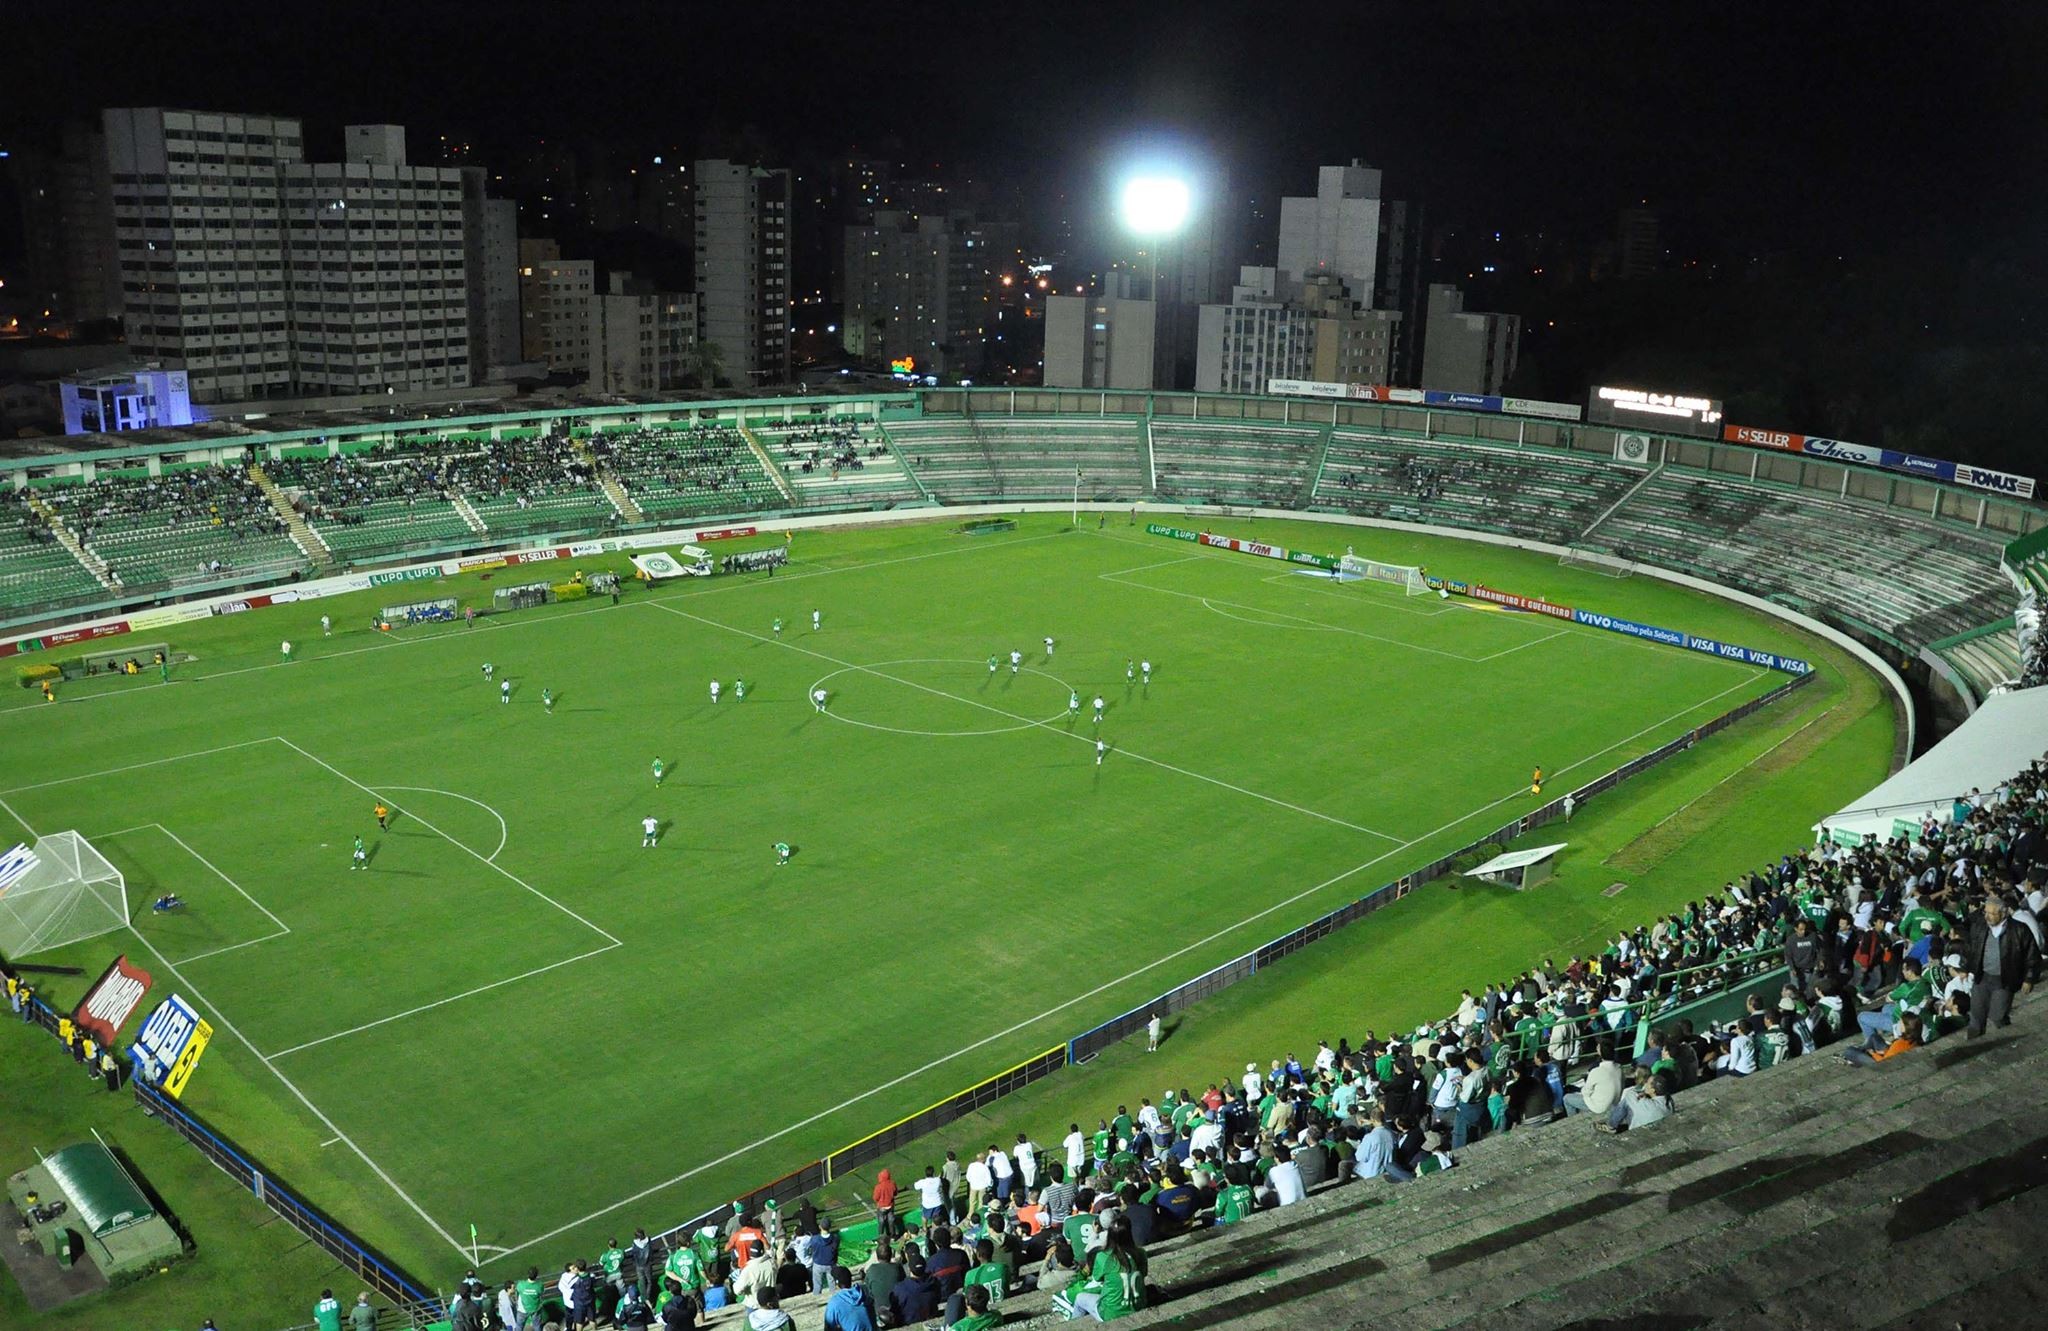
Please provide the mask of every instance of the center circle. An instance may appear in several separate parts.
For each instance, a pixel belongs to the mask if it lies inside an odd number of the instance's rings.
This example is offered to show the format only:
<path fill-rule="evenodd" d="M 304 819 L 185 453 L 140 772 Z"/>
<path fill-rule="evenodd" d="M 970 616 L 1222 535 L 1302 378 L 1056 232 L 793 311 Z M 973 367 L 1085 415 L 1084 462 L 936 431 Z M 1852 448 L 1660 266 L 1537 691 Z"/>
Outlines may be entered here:
<path fill-rule="evenodd" d="M 946 730 L 894 725 L 841 714 L 842 699 L 831 683 L 845 676 L 863 677 L 876 686 L 921 693 L 934 705 L 947 700 L 979 711 L 984 706 L 1007 711 L 1000 700 L 1017 681 L 1026 676 L 1055 683 L 1066 697 L 1077 695 L 1070 683 L 1042 668 L 1022 664 L 1013 676 L 1006 655 L 999 659 L 996 672 L 988 671 L 986 661 L 927 658 L 914 658 L 844 667 L 822 676 L 811 685 L 809 690 L 826 689 L 830 695 L 824 715 L 836 721 L 878 731 L 922 737 L 948 738 L 998 735 L 1055 723 L 1070 716 L 1063 696 L 1059 711 L 1043 720 L 1020 720 L 1013 723 L 968 729 Z M 947 667 L 927 678 L 889 676 L 880 674 L 895 667 Z M 998 721 L 994 710 L 983 713 Z"/>

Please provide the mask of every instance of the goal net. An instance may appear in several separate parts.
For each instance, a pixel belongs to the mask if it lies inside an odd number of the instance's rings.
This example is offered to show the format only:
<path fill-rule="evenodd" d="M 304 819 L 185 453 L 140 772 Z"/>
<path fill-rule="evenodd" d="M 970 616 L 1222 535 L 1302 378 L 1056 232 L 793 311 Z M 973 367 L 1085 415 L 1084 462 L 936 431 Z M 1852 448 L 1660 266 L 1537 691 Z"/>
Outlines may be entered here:
<path fill-rule="evenodd" d="M 1339 576 L 1346 581 L 1364 579 L 1378 581 L 1401 586 L 1405 594 L 1411 596 L 1427 595 L 1430 590 L 1424 570 L 1420 567 L 1384 563 L 1347 553 L 1340 559 Z"/>
<path fill-rule="evenodd" d="M 38 837 L 32 849 L 20 845 L 0 857 L 0 952 L 11 957 L 23 957 L 101 935 L 127 925 L 130 919 L 123 875 L 74 830 Z"/>
<path fill-rule="evenodd" d="M 1560 566 L 1581 568 L 1613 578 L 1624 578 L 1632 576 L 1634 569 L 1633 563 L 1626 559 L 1582 546 L 1571 546 L 1559 559 Z"/>

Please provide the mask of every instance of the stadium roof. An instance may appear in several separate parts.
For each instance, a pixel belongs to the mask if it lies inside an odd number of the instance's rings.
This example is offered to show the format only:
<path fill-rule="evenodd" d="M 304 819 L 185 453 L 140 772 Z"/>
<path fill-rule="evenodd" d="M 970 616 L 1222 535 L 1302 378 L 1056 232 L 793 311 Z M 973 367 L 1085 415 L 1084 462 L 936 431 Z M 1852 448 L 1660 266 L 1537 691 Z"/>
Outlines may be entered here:
<path fill-rule="evenodd" d="M 1946 820 L 1956 799 L 1974 790 L 1993 790 L 2048 750 L 2048 686 L 1991 695 L 1973 715 L 1921 757 L 1820 824 L 1822 836 L 1837 830 L 1889 838 L 1895 818 L 1916 821 L 1930 812 Z"/>

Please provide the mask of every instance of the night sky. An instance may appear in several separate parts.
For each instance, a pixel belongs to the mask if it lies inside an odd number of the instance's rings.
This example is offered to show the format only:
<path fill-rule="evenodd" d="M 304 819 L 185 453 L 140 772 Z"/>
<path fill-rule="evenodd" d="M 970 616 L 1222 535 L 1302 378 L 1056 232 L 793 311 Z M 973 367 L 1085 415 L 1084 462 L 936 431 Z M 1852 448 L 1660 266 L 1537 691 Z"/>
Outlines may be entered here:
<path fill-rule="evenodd" d="M 1314 164 L 1359 156 L 1387 170 L 1389 191 L 1494 227 L 1605 225 L 1630 196 L 1651 198 L 1677 236 L 1708 235 L 1729 248 L 1861 249 L 1913 232 L 2006 231 L 2040 205 L 2047 25 L 2040 5 L 1636 4 L 1063 5 L 543 3 L 537 0 L 250 4 L 0 4 L 0 49 L 9 75 L 0 135 L 17 139 L 53 118 L 124 103 L 275 111 L 302 116 L 315 136 L 351 120 L 400 121 L 418 132 L 461 131 L 484 141 L 545 134 L 687 151 L 751 128 L 792 162 L 892 140 L 949 168 L 1084 190 L 1134 144 L 1161 143 L 1224 156 L 1249 187 L 1306 192 Z"/>
<path fill-rule="evenodd" d="M 1385 171 L 1385 196 L 1426 204 L 1432 279 L 1466 284 L 1468 307 L 1520 313 L 1525 334 L 1512 392 L 1577 401 L 1591 383 L 1639 380 L 1725 397 L 1732 419 L 1986 460 L 2028 461 L 2048 434 L 2048 395 L 2038 391 L 2048 315 L 2048 7 L 2037 3 L 1603 3 L 1106 4 L 546 3 L 541 0 L 107 5 L 0 1 L 0 148 L 35 141 L 64 120 L 121 104 L 280 112 L 305 121 L 310 156 L 333 160 L 346 122 L 401 122 L 425 161 L 437 134 L 474 142 L 477 162 L 503 171 L 544 137 L 577 153 L 732 155 L 811 171 L 849 151 L 909 163 L 911 173 L 991 185 L 1019 209 L 1028 251 L 1058 252 L 1053 219 L 1072 221 L 1081 269 L 1102 259 L 1115 177 L 1135 161 L 1221 163 L 1263 214 L 1249 238 L 1272 246 L 1279 193 L 1311 193 L 1316 165 L 1361 158 Z M 1621 209 L 1640 200 L 1657 213 L 1664 259 L 1654 281 L 1597 281 Z M 798 268 L 823 262 L 833 242 L 799 211 Z M 20 233 L 0 216 L 0 265 Z"/>

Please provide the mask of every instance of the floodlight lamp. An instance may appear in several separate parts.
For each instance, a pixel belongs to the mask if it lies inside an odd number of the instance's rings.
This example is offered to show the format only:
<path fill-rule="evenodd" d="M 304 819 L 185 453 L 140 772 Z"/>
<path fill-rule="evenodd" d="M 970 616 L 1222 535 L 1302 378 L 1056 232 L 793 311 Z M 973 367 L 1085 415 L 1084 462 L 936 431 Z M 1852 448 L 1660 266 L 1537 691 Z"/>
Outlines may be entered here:
<path fill-rule="evenodd" d="M 1190 192 L 1186 183 L 1176 177 L 1135 177 L 1127 183 L 1122 194 L 1122 210 L 1125 226 L 1138 235 L 1156 237 L 1172 234 L 1184 224 L 1190 209 Z"/>

